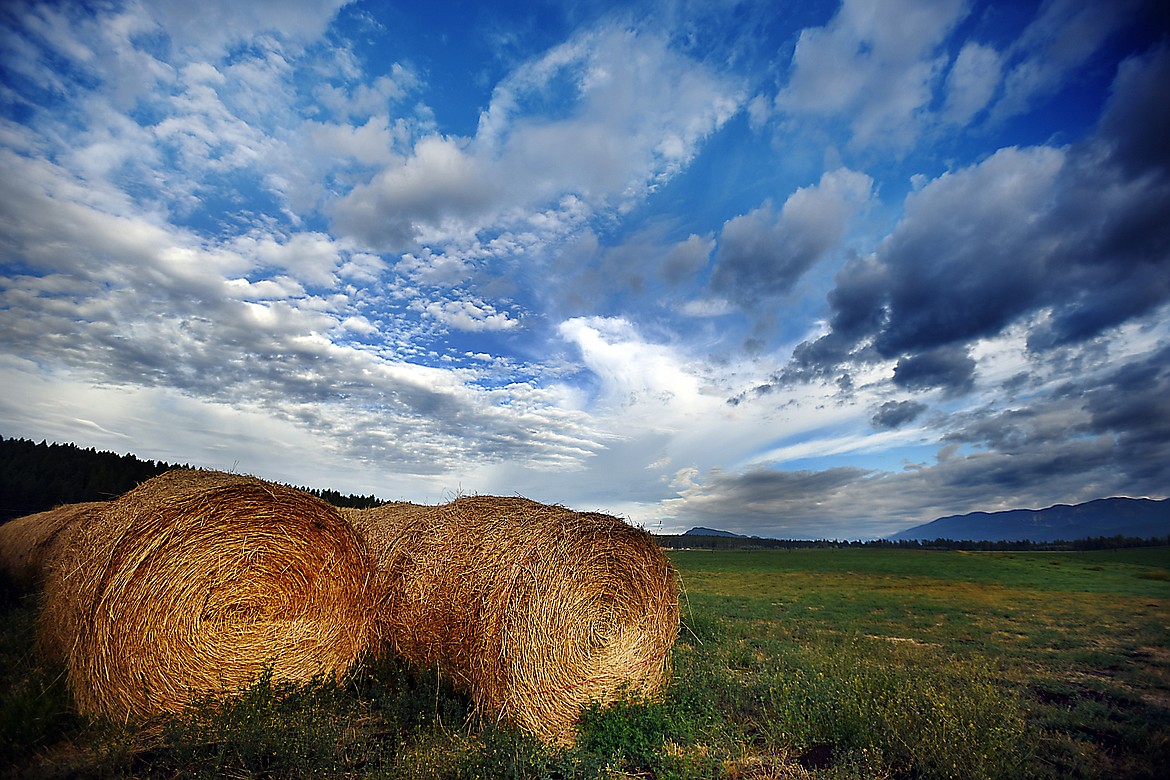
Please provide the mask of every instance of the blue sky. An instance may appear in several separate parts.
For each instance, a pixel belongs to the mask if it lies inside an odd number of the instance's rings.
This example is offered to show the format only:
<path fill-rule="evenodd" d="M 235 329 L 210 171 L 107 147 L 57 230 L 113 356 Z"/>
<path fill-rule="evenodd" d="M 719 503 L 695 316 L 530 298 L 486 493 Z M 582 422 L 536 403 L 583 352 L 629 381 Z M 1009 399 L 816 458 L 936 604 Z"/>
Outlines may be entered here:
<path fill-rule="evenodd" d="M 1158 2 L 879 0 L 828 2 L 448 3 L 106 1 L 3 4 L 0 26 L 0 435 L 60 441 L 394 499 L 436 503 L 462 493 L 507 494 L 618 514 L 654 530 L 677 533 L 697 524 L 781 538 L 874 538 L 947 514 L 1075 502 L 1113 495 L 1165 497 L 1170 475 L 1170 76 L 1167 12 Z"/>

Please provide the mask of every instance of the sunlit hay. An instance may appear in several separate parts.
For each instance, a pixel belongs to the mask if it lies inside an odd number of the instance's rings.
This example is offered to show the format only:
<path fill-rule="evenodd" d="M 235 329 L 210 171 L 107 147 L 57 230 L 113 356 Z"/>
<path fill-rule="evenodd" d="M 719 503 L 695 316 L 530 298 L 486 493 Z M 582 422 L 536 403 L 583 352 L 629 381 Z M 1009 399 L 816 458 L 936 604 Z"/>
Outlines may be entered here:
<path fill-rule="evenodd" d="M 649 534 L 608 515 L 580 513 L 519 498 L 466 497 L 438 507 L 394 503 L 353 515 L 355 524 L 366 535 L 379 566 L 381 601 L 379 620 L 383 640 L 418 670 L 437 671 L 469 693 L 481 718 L 509 721 L 550 743 L 572 743 L 581 706 L 591 701 L 606 703 L 628 696 L 645 697 L 657 693 L 669 675 L 669 654 L 679 629 L 678 587 L 673 567 Z"/>
<path fill-rule="evenodd" d="M 369 509 L 343 508 L 342 512 L 365 541 L 374 569 L 371 591 L 374 595 L 376 648 L 393 651 L 390 625 L 391 611 L 389 604 L 392 588 L 395 594 L 402 593 L 404 566 L 416 557 L 413 553 L 420 545 L 427 544 L 434 547 L 439 541 L 424 539 L 424 533 L 435 525 L 430 519 L 443 507 L 426 506 L 397 501 Z"/>
<path fill-rule="evenodd" d="M 68 536 L 77 525 L 86 523 L 106 506 L 106 502 L 85 502 L 58 506 L 54 509 L 18 518 L 0 526 L 0 568 L 19 588 L 36 589 L 42 584 L 47 566 L 55 551 L 65 544 Z"/>
<path fill-rule="evenodd" d="M 248 477 L 212 471 L 170 471 L 141 485 L 110 504 L 103 513 L 75 533 L 47 573 L 39 639 L 41 652 L 64 663 L 77 706 L 82 713 L 124 718 L 179 711 L 190 698 L 235 691 L 270 667 L 273 681 L 306 681 L 317 675 L 339 675 L 367 650 L 372 639 L 371 562 L 363 540 L 335 509 L 304 492 Z"/>

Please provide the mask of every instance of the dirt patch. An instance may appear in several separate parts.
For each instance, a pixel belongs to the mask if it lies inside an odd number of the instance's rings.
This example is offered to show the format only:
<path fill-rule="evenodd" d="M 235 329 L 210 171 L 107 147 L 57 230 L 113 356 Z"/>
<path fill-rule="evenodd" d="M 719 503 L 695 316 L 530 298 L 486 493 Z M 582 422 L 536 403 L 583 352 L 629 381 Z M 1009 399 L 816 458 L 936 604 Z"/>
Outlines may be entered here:
<path fill-rule="evenodd" d="M 924 642 L 912 638 L 892 636 L 884 636 L 865 634 L 867 638 L 894 643 L 894 644 L 907 645 L 917 647 L 921 647 L 940 648 L 942 645 L 936 643 Z"/>

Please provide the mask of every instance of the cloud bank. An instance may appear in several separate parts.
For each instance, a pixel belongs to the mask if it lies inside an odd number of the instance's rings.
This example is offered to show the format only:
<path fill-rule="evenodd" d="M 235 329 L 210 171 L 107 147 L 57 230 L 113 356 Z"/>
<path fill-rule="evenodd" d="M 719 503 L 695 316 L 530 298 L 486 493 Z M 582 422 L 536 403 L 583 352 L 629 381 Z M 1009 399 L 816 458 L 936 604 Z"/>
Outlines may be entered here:
<path fill-rule="evenodd" d="M 120 0 L 97 7 L 23 1 L 0 16 L 0 370 L 0 434 L 49 438 L 392 498 L 436 501 L 459 491 L 512 494 L 614 512 L 663 531 L 703 525 L 774 536 L 876 537 L 945 514 L 1086 500 L 1109 495 L 1165 495 L 1170 389 L 1170 112 L 1163 97 L 1170 70 L 1159 5 L 1135 0 L 1105 5 L 1049 0 L 1034 8 L 995 2 L 888 0 L 776 11 L 769 2 L 681 9 L 655 2 L 558 10 L 534 26 L 512 5 L 484 3 L 473 20 L 435 20 L 419 9 L 362 2 L 190 4 Z"/>

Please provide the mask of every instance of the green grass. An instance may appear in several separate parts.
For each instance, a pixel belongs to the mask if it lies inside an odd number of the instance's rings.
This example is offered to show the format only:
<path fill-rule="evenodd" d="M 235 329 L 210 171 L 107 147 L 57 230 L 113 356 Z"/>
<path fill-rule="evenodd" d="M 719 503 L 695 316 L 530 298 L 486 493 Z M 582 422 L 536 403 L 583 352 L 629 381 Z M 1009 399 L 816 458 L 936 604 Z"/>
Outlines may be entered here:
<path fill-rule="evenodd" d="M 771 698 L 762 720 L 784 732 L 770 740 L 797 746 L 822 743 L 840 750 L 880 751 L 882 767 L 896 775 L 936 777 L 1159 777 L 1170 756 L 1170 583 L 1160 575 L 1170 567 L 1170 549 L 1139 549 L 1088 553 L 982 553 L 858 550 L 820 550 L 737 553 L 680 552 L 673 556 L 687 584 L 697 639 L 730 669 L 740 668 Z"/>
<path fill-rule="evenodd" d="M 292 687 L 263 678 L 224 705 L 196 701 L 184 716 L 136 726 L 95 722 L 72 715 L 59 671 L 40 667 L 31 653 L 36 603 L 0 588 L 0 776 L 79 778 L 582 778 L 905 778 L 1155 778 L 1170 760 L 1170 549 L 1142 549 L 1081 553 L 984 553 L 822 549 L 756 552 L 671 552 L 685 584 L 684 629 L 674 652 L 675 681 L 661 700 L 585 710 L 576 747 L 551 749 L 509 728 L 472 721 L 468 701 L 432 675 L 415 676 L 391 661 L 372 660 L 343 682 L 320 680 Z"/>

